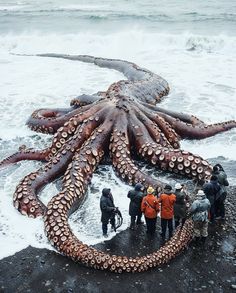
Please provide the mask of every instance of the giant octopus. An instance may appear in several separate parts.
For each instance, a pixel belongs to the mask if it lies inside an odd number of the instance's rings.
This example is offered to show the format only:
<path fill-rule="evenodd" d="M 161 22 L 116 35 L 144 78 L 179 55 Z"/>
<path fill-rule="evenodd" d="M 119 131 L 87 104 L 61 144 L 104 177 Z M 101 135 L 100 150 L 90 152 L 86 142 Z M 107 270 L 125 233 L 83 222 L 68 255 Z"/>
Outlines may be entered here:
<path fill-rule="evenodd" d="M 231 121 L 208 125 L 194 116 L 172 111 L 156 106 L 169 91 L 168 83 L 159 76 L 130 62 L 113 59 L 98 58 L 91 56 L 81 55 L 39 54 L 35 56 L 60 58 L 96 64 L 98 66 L 117 70 L 123 73 L 128 80 L 121 80 L 110 85 L 106 92 L 98 92 L 92 95 L 82 95 L 72 100 L 69 108 L 63 109 L 41 109 L 34 111 L 27 123 L 31 130 L 54 135 L 51 146 L 43 150 L 34 150 L 21 147 L 19 151 L 1 162 L 0 167 L 23 160 L 38 160 L 46 163 L 40 169 L 25 176 L 16 187 L 13 199 L 15 208 L 22 214 L 33 218 L 43 216 L 45 225 L 45 232 L 50 242 L 59 252 L 75 261 L 93 268 L 115 272 L 141 272 L 168 262 L 181 252 L 188 245 L 192 238 L 193 223 L 189 218 L 182 229 L 176 229 L 175 233 L 169 241 L 157 251 L 141 257 L 132 257 L 111 255 L 82 243 L 73 233 L 68 222 L 68 217 L 81 203 L 84 198 L 93 173 L 101 161 L 108 157 L 118 177 L 131 185 L 142 182 L 146 187 L 150 185 L 160 191 L 163 187 L 163 182 L 155 179 L 141 171 L 137 165 L 137 158 L 141 158 L 160 169 L 185 176 L 201 183 L 211 175 L 212 166 L 205 160 L 199 156 L 180 149 L 180 139 L 202 139 L 230 129 L 236 126 L 236 121 Z M 38 195 L 45 185 L 55 180 L 63 175 L 61 191 L 50 200 L 47 207 L 39 200 Z"/>

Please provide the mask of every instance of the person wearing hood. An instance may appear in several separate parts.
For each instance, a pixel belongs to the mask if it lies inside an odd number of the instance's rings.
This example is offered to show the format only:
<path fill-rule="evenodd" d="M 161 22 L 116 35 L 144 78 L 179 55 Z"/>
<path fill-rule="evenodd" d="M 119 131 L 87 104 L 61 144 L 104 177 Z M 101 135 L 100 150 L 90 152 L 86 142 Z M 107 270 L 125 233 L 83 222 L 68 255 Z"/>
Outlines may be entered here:
<path fill-rule="evenodd" d="M 133 230 L 135 227 L 135 223 L 138 225 L 142 223 L 141 218 L 142 216 L 141 205 L 144 194 L 143 191 L 144 187 L 141 183 L 137 183 L 134 189 L 129 191 L 127 197 L 130 198 L 129 210 L 129 214 L 131 218 L 130 230 L 131 229 Z"/>
<path fill-rule="evenodd" d="M 175 186 L 175 191 L 174 193 L 176 197 L 176 200 L 174 204 L 174 212 L 175 228 L 177 228 L 181 221 L 181 226 L 183 226 L 186 220 L 187 214 L 187 206 L 189 201 L 189 197 L 187 193 L 183 188 L 183 187 L 180 183 L 176 183 Z"/>
<path fill-rule="evenodd" d="M 161 230 L 162 228 L 161 235 L 163 243 L 165 240 L 167 227 L 168 225 L 169 235 L 169 240 L 172 236 L 173 232 L 173 226 L 174 208 L 174 204 L 176 200 L 176 197 L 174 193 L 171 192 L 172 188 L 171 186 L 167 184 L 164 188 L 164 192 L 160 195 L 159 200 L 160 205 L 161 203 Z"/>
<path fill-rule="evenodd" d="M 115 212 L 117 208 L 115 207 L 113 197 L 109 188 L 104 188 L 102 191 L 102 195 L 100 199 L 100 207 L 102 215 L 101 214 L 102 229 L 104 238 L 105 237 L 107 237 L 107 233 L 109 220 L 110 220 L 111 226 L 114 227 L 115 225 Z"/>
<path fill-rule="evenodd" d="M 227 179 L 227 176 L 223 168 L 220 164 L 216 164 L 213 168 L 212 176 L 213 175 L 215 175 L 217 178 L 221 188 L 219 194 L 218 198 L 217 198 L 215 203 L 216 215 L 217 219 L 222 219 L 222 221 L 225 217 L 225 205 L 224 205 L 226 197 L 227 197 L 227 186 L 229 186 L 229 183 Z"/>
<path fill-rule="evenodd" d="M 142 199 L 141 208 L 142 212 L 144 213 L 147 230 L 147 234 L 152 235 L 154 234 L 156 229 L 156 225 L 157 215 L 159 211 L 159 205 L 157 197 L 154 194 L 155 191 L 153 187 L 149 186 L 147 189 L 147 195 Z"/>
<path fill-rule="evenodd" d="M 218 184 L 218 180 L 217 176 L 213 175 L 212 175 L 210 179 L 210 182 L 205 183 L 203 186 L 203 190 L 206 196 L 210 202 L 211 206 L 210 211 L 210 219 L 211 223 L 213 223 L 215 222 L 216 212 L 216 203 L 217 197 L 219 193 L 221 188 L 219 182 Z"/>
<path fill-rule="evenodd" d="M 194 225 L 194 234 L 195 240 L 198 242 L 201 238 L 204 243 L 208 234 L 208 213 L 210 209 L 211 205 L 209 200 L 207 199 L 205 194 L 203 190 L 199 190 L 197 194 L 197 197 L 192 204 L 190 210 L 190 214 L 188 215 L 192 216 L 192 218 Z"/>

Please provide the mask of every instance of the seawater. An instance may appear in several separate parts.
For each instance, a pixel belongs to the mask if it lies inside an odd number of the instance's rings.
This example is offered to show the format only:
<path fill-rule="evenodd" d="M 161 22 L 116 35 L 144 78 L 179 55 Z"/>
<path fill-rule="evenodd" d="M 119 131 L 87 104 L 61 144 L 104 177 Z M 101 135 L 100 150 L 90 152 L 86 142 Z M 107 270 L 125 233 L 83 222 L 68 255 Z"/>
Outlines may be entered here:
<path fill-rule="evenodd" d="M 23 144 L 36 149 L 42 149 L 51 144 L 51 136 L 31 132 L 24 123 L 35 109 L 42 108 L 67 107 L 72 99 L 80 94 L 86 93 L 90 94 L 107 89 L 112 82 L 125 78 L 121 73 L 103 68 L 99 68 L 94 65 L 58 59 L 20 56 L 15 56 L 10 53 L 33 54 L 50 52 L 68 54 L 88 54 L 102 57 L 123 59 L 131 61 L 160 75 L 169 82 L 171 90 L 169 96 L 163 100 L 162 107 L 195 115 L 209 124 L 236 118 L 236 50 L 236 4 L 232 1 L 167 1 L 123 1 L 115 2 L 110 0 L 98 1 L 28 1 L 0 0 L 0 66 L 1 70 L 0 87 L 1 126 L 0 131 L 0 160 L 17 151 L 18 147 Z M 15 210 L 12 203 L 12 196 L 19 181 L 30 172 L 40 168 L 41 162 L 25 161 L 0 171 L 0 258 L 10 255 L 28 246 L 51 248 L 44 235 L 42 219 L 28 219 Z M 70 223 L 74 232 L 85 243 L 92 244 L 102 241 L 99 204 L 99 200 L 102 188 L 109 186 L 112 190 L 116 205 L 120 207 L 125 220 L 120 231 L 129 225 L 127 192 L 130 188 L 118 179 L 110 166 L 101 166 L 94 175 L 86 198 L 80 210 L 71 216 Z M 200 155 L 212 162 L 220 162 L 225 166 L 231 186 L 236 184 L 236 129 L 202 140 L 183 140 L 180 147 Z M 52 183 L 43 190 L 39 197 L 45 204 L 58 192 L 57 183 Z M 162 177 L 162 181 L 174 183 L 174 179 L 167 175 Z M 157 176 L 153 169 L 142 166 L 144 170 Z"/>

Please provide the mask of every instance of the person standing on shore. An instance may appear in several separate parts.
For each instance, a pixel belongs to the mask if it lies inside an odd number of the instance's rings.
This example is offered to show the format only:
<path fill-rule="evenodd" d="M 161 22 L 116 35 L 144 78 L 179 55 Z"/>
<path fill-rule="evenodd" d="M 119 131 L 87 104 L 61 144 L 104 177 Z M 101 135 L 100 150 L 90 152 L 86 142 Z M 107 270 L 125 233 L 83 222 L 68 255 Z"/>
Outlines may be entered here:
<path fill-rule="evenodd" d="M 176 197 L 174 193 L 171 192 L 172 188 L 171 186 L 167 184 L 164 189 L 164 192 L 161 194 L 159 199 L 158 200 L 161 205 L 161 229 L 162 229 L 161 233 L 162 241 L 165 242 L 166 233 L 167 227 L 168 225 L 169 235 L 169 240 L 172 236 L 173 232 L 173 226 L 174 208 L 174 204 L 176 200 Z"/>
<path fill-rule="evenodd" d="M 153 187 L 149 186 L 147 190 L 147 195 L 143 198 L 141 206 L 141 209 L 144 214 L 147 228 L 147 234 L 152 235 L 154 234 L 156 229 L 156 225 L 157 215 L 159 211 L 159 205 L 157 197 L 154 194 L 155 191 Z"/>
<path fill-rule="evenodd" d="M 218 178 L 214 175 L 212 175 L 210 179 L 210 182 L 205 183 L 203 186 L 203 190 L 211 205 L 210 210 L 210 222 L 213 223 L 215 222 L 216 212 L 216 206 L 217 194 L 219 194 L 220 188 L 221 188 L 219 183 L 218 182 Z"/>
<path fill-rule="evenodd" d="M 212 176 L 213 175 L 215 175 L 217 178 L 221 188 L 220 190 L 220 194 L 219 196 L 216 200 L 215 206 L 216 210 L 216 219 L 219 219 L 224 220 L 225 218 L 225 205 L 224 205 L 226 197 L 227 197 L 227 186 L 229 186 L 229 183 L 227 179 L 227 176 L 223 168 L 220 164 L 216 164 L 213 168 Z"/>
<path fill-rule="evenodd" d="M 183 186 L 179 183 L 176 183 L 175 186 L 175 191 L 174 193 L 176 197 L 176 200 L 174 204 L 174 212 L 175 228 L 177 228 L 181 222 L 181 227 L 183 226 L 186 220 L 187 212 L 187 204 L 189 200 L 189 197 L 187 193 L 183 190 Z"/>
<path fill-rule="evenodd" d="M 127 197 L 130 198 L 129 210 L 129 214 L 131 218 L 131 220 L 130 229 L 133 230 L 135 229 L 135 223 L 138 225 L 142 223 L 141 219 L 142 215 L 141 206 L 142 200 L 144 195 L 143 191 L 144 187 L 141 183 L 137 183 L 134 189 L 129 191 Z"/>
<path fill-rule="evenodd" d="M 196 200 L 192 203 L 189 216 L 192 216 L 193 221 L 194 225 L 194 233 L 195 241 L 198 242 L 201 240 L 204 243 L 208 234 L 208 212 L 210 209 L 211 205 L 209 200 L 207 199 L 205 194 L 203 190 L 199 190 L 197 194 L 197 196 Z"/>
<path fill-rule="evenodd" d="M 115 212 L 117 209 L 114 204 L 113 195 L 112 197 L 111 190 L 108 188 L 104 188 L 102 191 L 102 195 L 100 199 L 100 207 L 102 215 L 101 216 L 102 227 L 103 235 L 104 237 L 108 237 L 107 233 L 109 220 L 113 229 L 115 226 Z"/>

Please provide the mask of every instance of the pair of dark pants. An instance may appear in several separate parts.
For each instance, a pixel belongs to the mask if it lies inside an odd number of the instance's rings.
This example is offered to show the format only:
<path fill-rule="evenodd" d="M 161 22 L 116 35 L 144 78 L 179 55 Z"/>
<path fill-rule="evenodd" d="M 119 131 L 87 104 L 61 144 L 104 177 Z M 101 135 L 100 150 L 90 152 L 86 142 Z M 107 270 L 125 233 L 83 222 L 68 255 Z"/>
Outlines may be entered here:
<path fill-rule="evenodd" d="M 165 240 L 166 233 L 167 227 L 168 225 L 169 235 L 169 240 L 172 236 L 173 232 L 173 218 L 169 219 L 165 219 L 161 218 L 161 226 L 162 230 L 161 235 L 163 240 Z"/>
<path fill-rule="evenodd" d="M 134 227 L 135 225 L 135 221 L 136 223 L 136 224 L 140 224 L 141 222 L 141 220 L 142 214 L 138 214 L 140 215 L 132 215 L 131 218 L 131 223 L 130 227 Z"/>
<path fill-rule="evenodd" d="M 224 200 L 218 199 L 215 204 L 216 214 L 216 216 L 220 216 L 222 218 L 226 217 L 225 216 L 225 209 Z"/>
<path fill-rule="evenodd" d="M 210 222 L 212 222 L 212 224 L 215 220 L 216 215 L 216 211 L 215 202 L 211 204 L 210 211 Z"/>
<path fill-rule="evenodd" d="M 107 233 L 108 228 L 108 224 L 109 220 L 107 221 L 102 222 L 102 227 L 103 235 L 106 235 Z M 113 216 L 110 220 L 111 226 L 114 227 L 115 227 L 115 219 Z"/>
<path fill-rule="evenodd" d="M 182 228 L 186 220 L 186 218 L 175 218 L 175 227 L 176 229 L 179 225 L 181 220 L 181 228 Z"/>
<path fill-rule="evenodd" d="M 145 217 L 146 224 L 147 228 L 147 233 L 152 235 L 153 234 L 155 233 L 156 227 L 156 222 L 157 218 L 149 218 Z"/>

